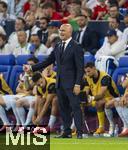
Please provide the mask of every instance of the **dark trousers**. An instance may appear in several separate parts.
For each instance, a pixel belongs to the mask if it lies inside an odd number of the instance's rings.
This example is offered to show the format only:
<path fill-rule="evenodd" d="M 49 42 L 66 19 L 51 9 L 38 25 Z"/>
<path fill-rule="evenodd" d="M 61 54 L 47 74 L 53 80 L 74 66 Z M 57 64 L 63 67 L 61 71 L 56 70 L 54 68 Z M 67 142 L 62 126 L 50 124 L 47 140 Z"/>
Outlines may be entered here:
<path fill-rule="evenodd" d="M 59 102 L 60 114 L 62 118 L 64 127 L 64 132 L 67 134 L 71 134 L 71 130 L 70 127 L 72 122 L 72 118 L 71 114 L 73 114 L 74 119 L 76 128 L 77 128 L 77 132 L 82 133 L 82 114 L 80 106 L 80 101 L 79 96 L 74 95 L 73 93 L 73 89 L 65 89 L 61 87 L 57 89 L 58 101 Z"/>

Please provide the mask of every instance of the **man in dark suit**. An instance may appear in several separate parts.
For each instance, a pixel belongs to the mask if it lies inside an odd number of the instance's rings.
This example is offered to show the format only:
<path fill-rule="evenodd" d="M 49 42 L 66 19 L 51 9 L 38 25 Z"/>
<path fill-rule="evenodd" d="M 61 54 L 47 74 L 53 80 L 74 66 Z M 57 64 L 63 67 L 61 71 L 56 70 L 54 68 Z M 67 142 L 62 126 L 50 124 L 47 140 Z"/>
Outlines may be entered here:
<path fill-rule="evenodd" d="M 74 33 L 73 34 L 73 39 L 77 41 L 77 42 L 81 44 L 81 45 L 84 50 L 84 52 L 89 52 L 94 55 L 98 49 L 98 37 L 97 33 L 88 27 L 88 18 L 84 15 L 80 15 L 79 17 L 78 15 L 77 22 L 79 26 L 79 30 Z"/>
<path fill-rule="evenodd" d="M 57 44 L 52 52 L 47 59 L 43 62 L 38 64 L 31 67 L 31 66 L 26 65 L 23 67 L 25 71 L 30 71 L 30 70 L 34 71 L 39 70 L 48 66 L 56 61 L 57 65 L 57 81 L 56 86 L 60 111 L 61 116 L 63 121 L 64 129 L 64 133 L 59 137 L 64 138 L 71 138 L 71 131 L 70 127 L 72 122 L 72 118 L 71 114 L 73 114 L 74 119 L 77 130 L 77 138 L 81 139 L 82 137 L 82 117 L 81 113 L 79 96 L 81 83 L 83 77 L 84 71 L 84 56 L 82 48 L 78 45 L 78 43 L 74 41 L 71 37 L 72 33 L 72 28 L 70 24 L 62 24 L 60 28 L 60 35 L 61 43 Z"/>
<path fill-rule="evenodd" d="M 46 17 L 42 17 L 41 19 L 40 17 L 39 24 L 40 29 L 37 33 L 40 39 L 41 43 L 43 43 L 45 45 L 48 39 L 48 22 L 49 22 L 47 18 Z"/>

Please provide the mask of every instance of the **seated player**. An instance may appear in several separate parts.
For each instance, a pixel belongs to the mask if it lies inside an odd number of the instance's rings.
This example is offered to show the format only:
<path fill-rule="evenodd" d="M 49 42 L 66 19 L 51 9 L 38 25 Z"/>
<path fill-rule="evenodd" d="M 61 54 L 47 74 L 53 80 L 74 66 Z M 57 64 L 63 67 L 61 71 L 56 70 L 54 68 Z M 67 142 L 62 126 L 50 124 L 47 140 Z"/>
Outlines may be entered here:
<path fill-rule="evenodd" d="M 3 74 L 0 74 L 0 94 L 3 95 L 7 95 L 5 94 L 9 95 L 7 94 L 13 94 L 12 90 L 10 88 L 6 82 L 3 76 Z"/>
<path fill-rule="evenodd" d="M 18 85 L 16 89 L 17 95 L 18 96 L 20 96 L 17 99 L 16 103 L 17 111 L 19 118 L 23 127 L 27 127 L 28 124 L 29 126 L 32 120 L 32 117 L 35 111 L 34 110 L 34 104 L 35 96 L 33 94 L 33 89 L 34 85 L 31 79 L 33 74 L 31 71 L 29 74 L 24 73 L 23 75 L 20 75 L 20 80 Z M 36 64 L 37 62 L 38 64 L 38 60 L 37 58 L 33 56 L 34 57 L 29 58 L 27 62 L 27 64 L 32 65 Z M 24 107 L 27 108 L 29 108 L 28 115 L 27 113 L 27 117 L 25 120 L 25 115 L 26 113 Z M 21 130 L 23 129 L 22 127 Z"/>
<path fill-rule="evenodd" d="M 122 120 L 123 124 L 123 128 L 122 132 L 117 136 L 121 137 L 125 137 L 127 136 L 128 138 L 128 75 L 127 73 L 122 82 L 122 87 L 125 88 L 125 91 L 123 96 L 122 97 L 114 98 L 113 100 L 106 104 L 106 109 L 112 109 L 110 108 L 115 107 L 119 115 L 121 120 Z M 113 119 L 113 114 L 112 112 L 108 115 L 110 116 L 109 118 L 111 121 L 112 123 Z"/>
<path fill-rule="evenodd" d="M 37 95 L 41 97 L 43 102 L 44 102 L 44 104 L 41 110 L 40 108 L 40 111 L 37 111 L 38 107 L 36 107 L 36 106 L 40 104 L 36 104 L 38 103 L 38 98 L 36 101 L 35 105 L 35 111 L 36 111 L 33 121 L 34 124 L 39 125 L 41 120 L 45 115 L 47 112 L 49 108 L 50 105 L 51 107 L 51 113 L 48 125 L 48 128 L 52 129 L 56 120 L 56 116 L 58 112 L 58 106 L 56 92 L 55 88 L 55 84 L 56 80 L 52 78 L 43 77 L 40 73 L 35 73 L 32 78 L 33 82 L 37 85 L 36 90 L 37 88 Z M 36 132 L 35 130 L 34 132 Z"/>
<path fill-rule="evenodd" d="M 43 72 L 42 72 L 44 77 L 53 78 L 55 79 L 56 77 L 56 73 L 53 69 L 53 64 L 50 65 L 43 70 Z"/>
<path fill-rule="evenodd" d="M 7 126 L 10 126 L 11 124 L 8 119 L 5 111 L 6 109 L 7 111 L 12 108 L 14 114 L 16 118 L 17 125 L 20 125 L 20 120 L 19 122 L 18 116 L 16 110 L 15 100 L 12 99 L 12 95 L 13 93 L 9 86 L 7 84 L 5 80 L 4 79 L 2 74 L 0 74 L 0 95 L 1 93 L 0 98 L 0 117 L 3 123 L 3 127 L 0 129 L 0 132 L 4 132 Z"/>
<path fill-rule="evenodd" d="M 104 133 L 105 131 L 104 129 L 105 125 L 105 121 L 104 106 L 107 102 L 111 101 L 112 98 L 115 98 L 119 96 L 119 93 L 115 84 L 111 77 L 106 73 L 101 71 L 97 70 L 94 64 L 95 63 L 90 62 L 86 64 L 84 69 L 86 74 L 85 78 L 86 82 L 86 90 L 87 96 L 90 92 L 92 94 L 88 96 L 88 100 L 91 105 L 95 107 L 96 107 L 98 119 L 99 121 L 99 126 L 94 135 L 98 135 Z M 110 128 L 108 129 L 113 131 L 111 132 L 114 132 L 114 128 L 113 124 L 110 123 Z"/>

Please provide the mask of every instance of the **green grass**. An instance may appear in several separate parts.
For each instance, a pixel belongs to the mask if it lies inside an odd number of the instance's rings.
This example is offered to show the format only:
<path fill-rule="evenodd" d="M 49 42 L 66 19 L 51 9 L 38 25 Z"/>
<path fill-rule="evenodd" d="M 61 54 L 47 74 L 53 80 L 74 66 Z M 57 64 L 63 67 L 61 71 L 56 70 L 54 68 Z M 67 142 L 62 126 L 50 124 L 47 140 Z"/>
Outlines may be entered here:
<path fill-rule="evenodd" d="M 75 138 L 71 139 L 59 139 L 51 138 L 50 144 L 51 148 L 51 150 L 120 150 L 125 149 L 123 150 L 128 150 L 128 138 L 98 138 L 90 137 L 85 139 L 79 140 Z"/>
<path fill-rule="evenodd" d="M 53 137 L 55 135 L 52 135 L 50 139 L 50 150 L 123 150 L 128 150 L 128 138 L 102 138 L 104 137 L 97 138 L 91 137 L 80 140 L 76 139 L 76 137 L 74 137 L 71 139 L 57 139 Z M 16 146 L 12 145 L 6 146 L 6 139 L 5 135 L 0 135 L 0 150 L 49 150 L 46 147 L 42 146 L 36 146 L 32 143 L 32 139 L 31 141 L 31 145 L 29 146 L 25 145 L 25 146 L 18 145 Z"/>

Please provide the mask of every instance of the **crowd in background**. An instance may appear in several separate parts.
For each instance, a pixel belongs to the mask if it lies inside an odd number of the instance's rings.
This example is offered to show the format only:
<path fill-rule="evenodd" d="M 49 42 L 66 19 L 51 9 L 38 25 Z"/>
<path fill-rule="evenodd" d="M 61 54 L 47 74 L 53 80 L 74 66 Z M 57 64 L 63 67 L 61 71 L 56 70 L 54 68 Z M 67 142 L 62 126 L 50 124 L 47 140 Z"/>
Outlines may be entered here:
<path fill-rule="evenodd" d="M 110 1 L 104 0 L 88 0 L 90 1 L 82 0 L 27 0 L 1 0 L 0 3 L 0 54 L 12 54 L 16 56 L 22 54 L 49 55 L 53 49 L 55 45 L 59 40 L 59 28 L 62 24 L 66 23 L 70 23 L 74 29 L 73 36 L 74 39 L 81 44 L 86 54 L 88 52 L 95 56 L 96 53 L 96 57 L 100 55 L 114 56 L 118 59 L 121 56 L 125 54 L 127 47 L 127 39 L 128 33 L 127 29 L 128 23 L 128 19 L 127 10 L 128 4 L 127 0 L 108 0 Z M 106 37 L 103 40 L 102 44 L 99 44 L 100 38 L 98 34 L 93 29 L 88 27 L 88 22 L 92 20 L 107 20 L 109 23 L 109 28 L 116 31 L 114 40 Z M 10 21 L 11 20 L 15 21 L 15 30 L 9 36 L 6 34 L 6 30 L 4 30 L 6 21 Z M 120 23 L 124 21 L 126 30 L 122 31 L 119 29 Z M 120 45 L 119 50 L 115 49 Z M 119 43 L 122 39 L 121 46 Z"/>

